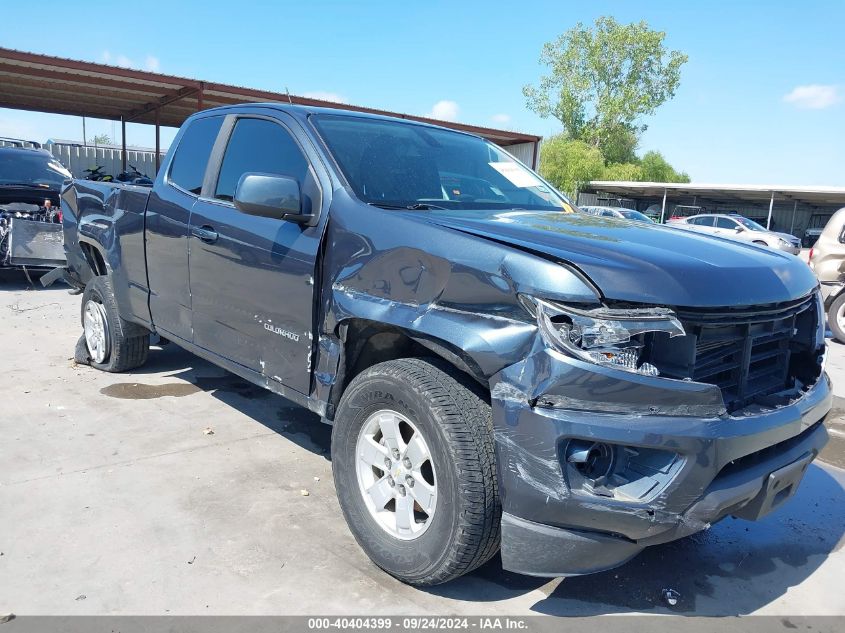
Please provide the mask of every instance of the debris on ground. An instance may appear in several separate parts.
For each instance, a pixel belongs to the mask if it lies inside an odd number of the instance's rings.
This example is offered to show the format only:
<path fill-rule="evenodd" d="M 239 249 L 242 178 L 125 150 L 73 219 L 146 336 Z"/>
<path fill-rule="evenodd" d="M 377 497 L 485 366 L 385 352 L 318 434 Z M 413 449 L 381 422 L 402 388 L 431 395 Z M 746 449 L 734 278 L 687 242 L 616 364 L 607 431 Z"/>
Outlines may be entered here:
<path fill-rule="evenodd" d="M 16 618 L 15 614 L 11 613 L 7 613 L 5 614 L 0 614 L 0 623 L 6 623 Z"/>
<path fill-rule="evenodd" d="M 205 435 L 212 435 L 215 433 L 214 432 L 213 428 L 209 426 L 210 427 L 206 427 L 203 432 L 204 432 Z"/>
<path fill-rule="evenodd" d="M 681 594 L 675 590 L 670 588 L 668 589 L 664 588 L 662 591 L 662 596 L 665 602 L 670 606 L 676 606 L 681 596 Z"/>
<path fill-rule="evenodd" d="M 77 601 L 79 601 L 87 599 L 87 597 L 85 594 L 81 594 L 74 599 Z"/>
<path fill-rule="evenodd" d="M 191 565 L 195 562 L 196 558 L 196 555 L 194 555 L 192 559 L 188 561 L 187 560 L 187 564 Z"/>
<path fill-rule="evenodd" d="M 301 496 L 302 496 L 306 497 L 310 495 L 309 491 L 306 489 L 301 489 L 300 492 Z"/>
<path fill-rule="evenodd" d="M 316 476 L 313 478 L 315 482 L 319 482 L 320 481 L 320 477 Z"/>

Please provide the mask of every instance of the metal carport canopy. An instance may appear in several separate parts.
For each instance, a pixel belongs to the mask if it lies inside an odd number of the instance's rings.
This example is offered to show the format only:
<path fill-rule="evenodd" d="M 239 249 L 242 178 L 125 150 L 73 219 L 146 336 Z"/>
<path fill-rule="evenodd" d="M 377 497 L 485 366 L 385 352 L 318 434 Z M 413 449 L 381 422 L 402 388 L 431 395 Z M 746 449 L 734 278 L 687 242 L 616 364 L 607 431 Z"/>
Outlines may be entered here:
<path fill-rule="evenodd" d="M 661 197 L 667 192 L 674 196 L 697 196 L 714 200 L 758 202 L 770 202 L 773 193 L 776 197 L 811 205 L 838 205 L 845 206 L 845 187 L 816 187 L 773 185 L 675 183 L 620 181 L 591 181 L 587 188 L 597 192 L 619 194 L 628 196 Z"/>
<path fill-rule="evenodd" d="M 281 102 L 309 106 L 328 107 L 397 117 L 434 124 L 476 134 L 502 146 L 524 143 L 534 143 L 534 163 L 540 136 L 439 120 L 299 96 L 137 70 L 26 52 L 0 47 L 0 107 L 115 120 L 178 127 L 194 112 L 211 107 L 252 102 Z"/>

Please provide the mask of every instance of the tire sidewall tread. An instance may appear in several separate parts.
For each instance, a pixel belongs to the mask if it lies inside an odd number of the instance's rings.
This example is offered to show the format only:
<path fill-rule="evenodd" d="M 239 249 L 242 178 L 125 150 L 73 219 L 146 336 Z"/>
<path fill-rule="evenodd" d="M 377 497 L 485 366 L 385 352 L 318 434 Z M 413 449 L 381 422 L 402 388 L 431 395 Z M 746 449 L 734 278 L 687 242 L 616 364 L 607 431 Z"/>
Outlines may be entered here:
<path fill-rule="evenodd" d="M 376 564 L 405 582 L 420 585 L 439 584 L 468 572 L 487 561 L 498 551 L 500 514 L 492 436 L 492 420 L 490 408 L 479 388 L 470 379 L 439 359 L 414 358 L 390 361 L 370 367 L 350 383 L 339 404 L 332 439 L 332 457 L 335 482 L 342 509 L 355 538 Z M 432 523 L 419 538 L 403 542 L 391 536 L 378 525 L 363 503 L 358 486 L 355 450 L 359 432 L 365 420 L 381 408 L 391 408 L 411 419 L 424 435 L 433 456 L 438 498 Z"/>
<path fill-rule="evenodd" d="M 109 328 L 110 342 L 110 350 L 108 358 L 102 363 L 90 362 L 91 366 L 106 372 L 121 372 L 141 366 L 146 362 L 149 346 L 149 333 L 138 335 L 139 327 L 126 321 L 120 317 L 112 287 L 111 280 L 108 276 L 95 276 L 86 286 L 82 296 L 81 313 L 84 328 L 84 313 L 86 304 L 90 300 L 97 301 L 104 306 Z"/>

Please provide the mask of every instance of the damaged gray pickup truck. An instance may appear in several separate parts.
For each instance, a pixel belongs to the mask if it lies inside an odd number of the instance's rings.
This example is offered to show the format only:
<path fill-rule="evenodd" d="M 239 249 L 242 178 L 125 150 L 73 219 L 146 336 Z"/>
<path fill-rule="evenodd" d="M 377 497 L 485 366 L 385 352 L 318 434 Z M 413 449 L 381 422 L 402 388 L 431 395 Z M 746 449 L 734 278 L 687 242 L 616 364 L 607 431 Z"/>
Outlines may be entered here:
<path fill-rule="evenodd" d="M 831 406 L 831 388 L 824 370 L 824 321 L 817 280 L 798 258 L 751 245 L 676 229 L 581 214 L 548 184 L 499 148 L 475 136 L 410 121 L 350 112 L 272 104 L 255 104 L 202 111 L 189 118 L 176 137 L 152 188 L 75 180 L 62 191 L 68 280 L 83 290 L 80 355 L 98 369 L 121 372 L 145 363 L 151 332 L 317 413 L 333 426 L 332 463 L 339 502 L 354 537 L 377 565 L 406 583 L 439 584 L 479 567 L 500 549 L 503 567 L 539 577 L 586 574 L 619 566 L 647 546 L 685 537 L 729 515 L 756 520 L 795 494 L 806 469 L 828 439 L 823 421 Z"/>

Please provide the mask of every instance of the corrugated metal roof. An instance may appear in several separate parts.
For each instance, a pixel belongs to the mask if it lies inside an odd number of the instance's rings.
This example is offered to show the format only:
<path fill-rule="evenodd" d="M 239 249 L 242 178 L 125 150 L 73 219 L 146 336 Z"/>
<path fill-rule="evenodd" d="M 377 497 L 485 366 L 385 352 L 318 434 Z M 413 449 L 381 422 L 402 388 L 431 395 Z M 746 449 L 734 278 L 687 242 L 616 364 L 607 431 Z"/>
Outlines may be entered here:
<path fill-rule="evenodd" d="M 825 186 L 761 185 L 741 184 L 671 183 L 622 181 L 591 181 L 588 187 L 590 191 L 626 195 L 661 197 L 665 191 L 674 196 L 699 196 L 714 200 L 718 200 L 728 198 L 732 201 L 743 201 L 754 202 L 769 201 L 774 192 L 776 199 L 786 199 L 814 205 L 845 205 L 845 187 Z"/>
<path fill-rule="evenodd" d="M 177 127 L 189 116 L 198 110 L 217 106 L 256 102 L 283 102 L 306 106 L 342 109 L 396 117 L 430 123 L 476 134 L 503 146 L 528 142 L 538 143 L 540 136 L 446 121 L 280 93 L 70 59 L 0 48 L 0 107 L 119 120 L 124 117 L 129 122 L 156 123 L 156 112 L 161 125 Z"/>

